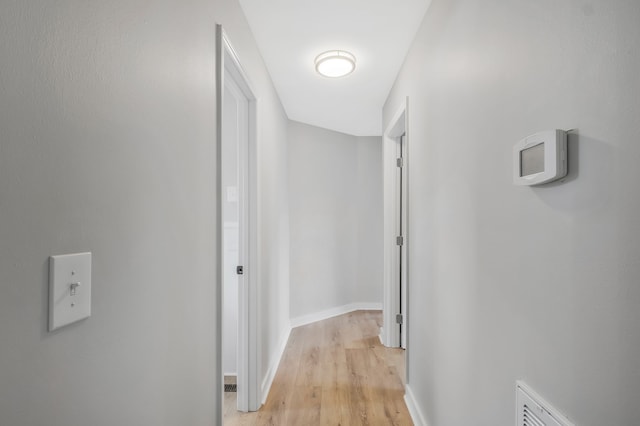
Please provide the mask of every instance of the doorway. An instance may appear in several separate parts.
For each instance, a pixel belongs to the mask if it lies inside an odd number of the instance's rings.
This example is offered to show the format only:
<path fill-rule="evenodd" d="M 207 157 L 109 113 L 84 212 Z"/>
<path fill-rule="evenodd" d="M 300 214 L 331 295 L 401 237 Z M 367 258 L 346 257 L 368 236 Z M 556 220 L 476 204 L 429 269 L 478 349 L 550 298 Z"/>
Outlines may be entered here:
<path fill-rule="evenodd" d="M 259 341 L 257 331 L 257 185 L 256 138 L 257 100 L 238 58 L 222 27 L 217 25 L 217 62 L 216 66 L 217 108 L 217 232 L 217 291 L 216 316 L 218 325 L 216 330 L 217 354 L 216 371 L 217 385 L 222 394 L 217 403 L 220 415 L 219 424 L 222 424 L 222 414 L 224 410 L 224 375 L 236 376 L 237 411 L 256 411 L 259 407 L 257 359 Z"/>
<path fill-rule="evenodd" d="M 408 97 L 398 109 L 388 124 L 383 135 L 383 170 L 384 192 L 384 266 L 383 325 L 381 339 L 384 346 L 407 348 L 408 324 L 407 302 L 408 292 L 408 237 L 407 233 L 408 225 L 407 217 L 408 195 L 408 152 L 407 115 Z"/>

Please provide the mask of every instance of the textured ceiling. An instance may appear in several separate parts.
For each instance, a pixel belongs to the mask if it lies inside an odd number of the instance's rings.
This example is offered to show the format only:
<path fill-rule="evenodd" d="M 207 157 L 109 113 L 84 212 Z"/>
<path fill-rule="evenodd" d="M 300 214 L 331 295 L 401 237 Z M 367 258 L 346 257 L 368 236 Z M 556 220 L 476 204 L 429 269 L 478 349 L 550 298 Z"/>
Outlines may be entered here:
<path fill-rule="evenodd" d="M 383 105 L 431 0 L 240 0 L 261 52 L 289 119 L 358 136 L 381 135 L 381 113 Z M 333 49 L 349 51 L 357 57 L 356 70 L 349 76 L 337 79 L 324 78 L 315 72 L 314 59 L 320 53 Z"/>

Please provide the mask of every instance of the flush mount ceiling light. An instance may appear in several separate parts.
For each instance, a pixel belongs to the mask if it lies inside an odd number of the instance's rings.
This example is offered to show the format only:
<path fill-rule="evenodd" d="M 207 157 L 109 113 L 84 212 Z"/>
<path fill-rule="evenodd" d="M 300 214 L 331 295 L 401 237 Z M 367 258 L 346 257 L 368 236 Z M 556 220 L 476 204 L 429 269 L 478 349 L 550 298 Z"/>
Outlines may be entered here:
<path fill-rule="evenodd" d="M 345 76 L 351 73 L 355 70 L 355 56 L 349 52 L 338 50 L 333 50 L 322 53 L 315 58 L 315 68 L 318 73 L 326 77 L 336 78 Z"/>

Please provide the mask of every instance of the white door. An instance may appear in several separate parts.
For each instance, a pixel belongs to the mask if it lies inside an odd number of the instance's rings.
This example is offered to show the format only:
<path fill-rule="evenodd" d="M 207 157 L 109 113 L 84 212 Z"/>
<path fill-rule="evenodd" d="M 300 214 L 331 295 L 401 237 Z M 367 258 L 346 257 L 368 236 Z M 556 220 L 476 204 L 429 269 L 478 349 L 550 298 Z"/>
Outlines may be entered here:
<path fill-rule="evenodd" d="M 223 263 L 224 291 L 223 344 L 223 373 L 237 376 L 237 408 L 241 411 L 248 411 L 248 381 L 246 368 L 242 368 L 245 361 L 247 351 L 245 314 L 247 293 L 247 251 L 248 247 L 247 182 L 247 156 L 249 132 L 249 101 L 230 74 L 225 72 L 225 80 L 223 112 L 222 165 L 221 169 L 224 229 L 223 239 L 224 254 Z"/>
<path fill-rule="evenodd" d="M 395 140 L 396 146 L 396 171 L 395 184 L 394 227 L 396 237 L 395 258 L 396 269 L 394 267 L 393 287 L 395 304 L 397 335 L 397 341 L 393 342 L 393 346 L 406 348 L 406 295 L 407 291 L 406 284 L 407 259 L 406 252 L 406 200 L 407 196 L 406 188 L 405 145 L 405 135 L 403 134 Z"/>
<path fill-rule="evenodd" d="M 407 293 L 406 278 L 407 264 L 406 247 L 405 243 L 406 239 L 406 203 L 407 199 L 406 182 L 405 151 L 405 141 L 406 135 L 403 134 L 398 140 L 398 158 L 397 163 L 398 167 L 397 188 L 398 198 L 396 207 L 397 209 L 397 232 L 399 237 L 398 252 L 398 273 L 396 287 L 398 293 L 399 331 L 400 338 L 398 344 L 401 348 L 406 348 L 406 307 Z"/>
<path fill-rule="evenodd" d="M 243 154 L 245 150 L 248 133 L 247 119 L 248 115 L 248 102 L 233 80 L 229 78 L 225 81 L 224 93 L 221 164 L 223 238 L 223 372 L 225 376 L 236 376 L 238 385 L 238 408 L 246 410 L 240 402 L 244 399 L 243 394 L 247 386 L 242 384 L 243 378 L 238 368 L 240 355 L 239 348 L 239 326 L 240 294 L 245 293 L 244 266 L 246 258 L 246 243 L 244 238 L 247 226 L 245 218 L 245 186 Z"/>

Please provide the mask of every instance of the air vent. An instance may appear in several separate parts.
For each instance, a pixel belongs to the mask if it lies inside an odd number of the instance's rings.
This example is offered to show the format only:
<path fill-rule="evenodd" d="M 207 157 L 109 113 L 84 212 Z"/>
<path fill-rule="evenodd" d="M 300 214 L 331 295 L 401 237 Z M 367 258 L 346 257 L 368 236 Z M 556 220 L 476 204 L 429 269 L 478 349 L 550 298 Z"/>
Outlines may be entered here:
<path fill-rule="evenodd" d="M 518 380 L 516 389 L 517 419 L 516 426 L 576 426 L 568 420 L 524 383 Z"/>
<path fill-rule="evenodd" d="M 535 414 L 531 410 L 527 404 L 525 404 L 523 410 L 523 419 L 522 424 L 529 426 L 544 426 L 547 424 Z"/>

